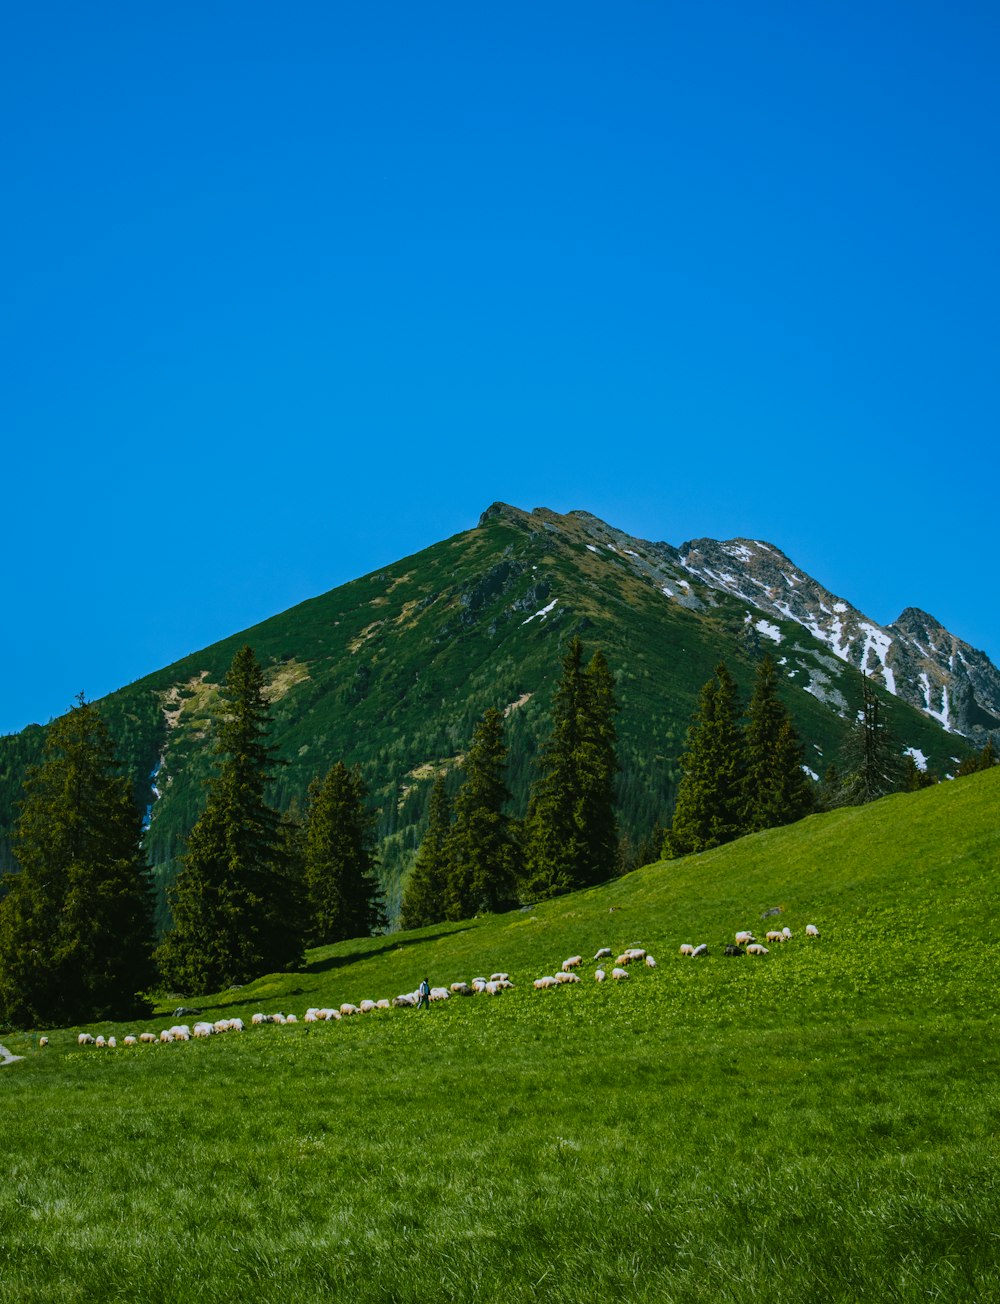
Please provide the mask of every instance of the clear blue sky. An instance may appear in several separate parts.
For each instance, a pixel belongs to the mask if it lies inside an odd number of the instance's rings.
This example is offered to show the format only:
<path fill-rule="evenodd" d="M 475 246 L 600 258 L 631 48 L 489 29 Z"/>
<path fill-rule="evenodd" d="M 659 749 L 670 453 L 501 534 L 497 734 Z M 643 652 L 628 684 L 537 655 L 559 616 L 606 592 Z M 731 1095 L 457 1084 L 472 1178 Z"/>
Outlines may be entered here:
<path fill-rule="evenodd" d="M 994 3 L 616 3 L 211 3 L 82 5 L 9 6 L 0 47 L 3 159 L 0 426 L 3 442 L 3 614 L 0 629 L 0 732 L 63 712 L 80 689 L 95 698 L 199 647 L 473 524 L 491 500 L 590 511 L 644 538 L 750 535 L 774 542 L 817 578 L 883 623 L 915 604 L 1000 661 L 996 551 L 998 503 L 1000 12 Z"/>

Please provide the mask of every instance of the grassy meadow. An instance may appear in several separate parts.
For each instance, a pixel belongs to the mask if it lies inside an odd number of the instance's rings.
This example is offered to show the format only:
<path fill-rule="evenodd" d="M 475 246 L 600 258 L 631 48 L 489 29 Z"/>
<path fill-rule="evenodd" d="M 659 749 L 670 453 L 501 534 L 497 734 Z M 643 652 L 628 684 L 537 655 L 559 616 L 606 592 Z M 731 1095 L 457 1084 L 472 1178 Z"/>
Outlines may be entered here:
<path fill-rule="evenodd" d="M 24 1061 L 0 1071 L 0 1301 L 496 1301 L 841 1301 L 1000 1301 L 1000 951 L 1000 769 L 922 792 L 821 816 L 521 912 L 315 950 L 306 969 L 212 997 L 170 996 L 150 1024 L 89 1029 L 118 1035 L 169 1026 L 182 999 L 212 1016 L 306 1009 L 411 991 L 425 972 L 436 985 L 508 969 L 518 989 L 414 1010 L 380 1011 L 333 1024 L 266 1026 L 192 1043 L 110 1050 L 76 1047 L 77 1028 L 55 1031 L 43 1050 L 32 1033 L 2 1038 Z M 659 962 L 622 983 L 594 984 L 589 961 L 580 985 L 538 993 L 530 983 L 573 953 L 645 945 Z M 796 934 L 764 958 L 724 959 L 721 946 L 742 926 L 762 932 L 773 923 Z M 679 957 L 679 944 L 708 942 L 712 954 L 696 962 Z M 821 928 L 819 941 L 804 938 L 807 921 Z"/>

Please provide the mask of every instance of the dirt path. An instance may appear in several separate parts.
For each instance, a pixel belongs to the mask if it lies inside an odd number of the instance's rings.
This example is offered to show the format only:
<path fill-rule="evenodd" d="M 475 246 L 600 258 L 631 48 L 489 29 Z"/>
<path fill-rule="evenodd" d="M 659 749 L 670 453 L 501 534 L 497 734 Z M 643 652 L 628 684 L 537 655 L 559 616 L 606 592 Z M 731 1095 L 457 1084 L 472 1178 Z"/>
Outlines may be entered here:
<path fill-rule="evenodd" d="M 25 1057 L 13 1055 L 4 1045 L 0 1044 L 0 1067 L 18 1062 Z"/>

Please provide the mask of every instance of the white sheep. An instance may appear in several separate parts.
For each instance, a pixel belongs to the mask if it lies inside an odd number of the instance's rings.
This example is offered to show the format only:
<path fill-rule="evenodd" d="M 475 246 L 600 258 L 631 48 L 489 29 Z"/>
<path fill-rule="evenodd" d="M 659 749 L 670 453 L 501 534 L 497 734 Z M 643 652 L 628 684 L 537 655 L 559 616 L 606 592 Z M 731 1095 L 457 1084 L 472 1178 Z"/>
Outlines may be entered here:
<path fill-rule="evenodd" d="M 745 946 L 752 943 L 756 940 L 751 930 L 743 930 L 735 933 L 735 943 L 740 946 Z"/>
<path fill-rule="evenodd" d="M 356 1005 L 349 1003 L 345 1003 L 340 1006 L 339 1012 L 343 1016 L 350 1016 L 355 1015 L 360 1011 Z"/>
<path fill-rule="evenodd" d="M 242 1032 L 245 1030 L 243 1020 L 237 1016 L 229 1020 L 229 1031 Z"/>
<path fill-rule="evenodd" d="M 210 1037 L 216 1034 L 219 1030 L 216 1025 L 208 1022 L 199 1022 L 194 1025 L 193 1032 L 193 1036 L 200 1039 Z"/>
<path fill-rule="evenodd" d="M 147 1044 L 154 1044 L 157 1042 L 157 1038 L 156 1034 L 147 1031 L 140 1034 L 140 1043 Z"/>
<path fill-rule="evenodd" d="M 533 985 L 537 989 L 542 989 L 553 988 L 558 985 L 557 980 L 554 976 L 546 975 L 535 980 Z"/>
<path fill-rule="evenodd" d="M 563 961 L 561 968 L 563 972 L 567 972 L 578 967 L 582 964 L 582 955 L 575 955 Z"/>
<path fill-rule="evenodd" d="M 785 940 L 784 935 L 780 930 L 769 930 L 766 934 L 765 940 L 770 943 L 778 943 Z"/>
<path fill-rule="evenodd" d="M 486 977 L 481 976 L 477 976 L 470 981 L 474 987 L 476 983 L 484 985 L 487 981 Z"/>
<path fill-rule="evenodd" d="M 684 944 L 680 945 L 679 952 L 680 955 L 689 957 L 693 955 L 694 951 L 694 947 L 690 944 Z"/>
<path fill-rule="evenodd" d="M 469 985 L 463 981 L 459 981 L 451 984 L 450 989 L 453 994 L 460 995 L 470 995 L 472 990 Z"/>
<path fill-rule="evenodd" d="M 509 978 L 509 974 L 505 972 L 498 972 L 491 974 L 490 981 L 495 982 L 506 982 Z"/>
<path fill-rule="evenodd" d="M 630 960 L 642 960 L 646 957 L 646 952 L 644 949 L 637 947 L 627 948 L 626 954 L 629 956 Z"/>
<path fill-rule="evenodd" d="M 304 1022 L 309 1023 L 316 1022 L 321 1017 L 318 1008 L 315 1007 L 311 1007 L 306 1010 L 304 1017 Z"/>
<path fill-rule="evenodd" d="M 445 1001 L 450 999 L 451 994 L 447 988 L 441 987 L 432 987 L 429 996 L 429 1001 Z"/>
<path fill-rule="evenodd" d="M 117 1042 L 115 1037 L 112 1035 L 107 1038 L 107 1046 L 112 1049 L 117 1048 Z"/>
<path fill-rule="evenodd" d="M 49 1039 L 46 1035 L 39 1038 L 38 1045 L 41 1048 L 47 1046 L 49 1043 Z"/>
<path fill-rule="evenodd" d="M 287 1022 L 287 1018 L 282 1012 L 277 1012 L 270 1016 L 270 1021 L 275 1024 L 283 1025 Z"/>
<path fill-rule="evenodd" d="M 162 1029 L 159 1035 L 159 1040 L 161 1044 L 166 1044 L 174 1042 L 174 1034 L 168 1029 Z"/>
<path fill-rule="evenodd" d="M 612 955 L 612 951 L 610 947 L 605 947 L 598 949 L 593 958 L 596 961 Z"/>
<path fill-rule="evenodd" d="M 632 958 L 629 952 L 626 951 L 619 955 L 615 963 L 617 966 L 622 967 L 629 965 Z"/>
<path fill-rule="evenodd" d="M 812 924 L 807 924 L 805 928 L 806 936 L 819 938 L 820 934 L 818 928 Z"/>
<path fill-rule="evenodd" d="M 123 1040 L 123 1046 L 134 1046 L 138 1044 L 137 1039 L 134 1035 L 126 1035 Z"/>
<path fill-rule="evenodd" d="M 787 939 L 791 939 L 793 935 L 789 927 L 786 926 L 781 929 L 783 936 Z"/>
<path fill-rule="evenodd" d="M 760 956 L 768 954 L 768 950 L 762 945 L 758 943 L 751 943 L 746 949 L 748 955 Z"/>
<path fill-rule="evenodd" d="M 270 1021 L 268 1016 L 260 1012 L 252 1014 L 251 1021 L 252 1025 L 257 1026 L 262 1025 Z"/>
<path fill-rule="evenodd" d="M 78 1035 L 78 1045 L 82 1046 L 95 1044 L 95 1039 L 90 1033 L 83 1032 Z"/>
<path fill-rule="evenodd" d="M 358 1009 L 359 1013 L 368 1013 L 374 1011 L 376 1007 L 375 1001 L 370 999 L 365 999 L 360 1002 Z"/>
<path fill-rule="evenodd" d="M 605 981 L 606 977 L 606 971 L 602 968 L 598 968 L 595 972 L 595 981 L 600 982 L 598 983 Z"/>
<path fill-rule="evenodd" d="M 561 984 L 577 983 L 581 982 L 579 976 L 573 972 L 561 972 L 555 976 L 557 981 Z"/>
<path fill-rule="evenodd" d="M 394 998 L 391 1003 L 394 1008 L 402 1008 L 413 1007 L 418 1003 L 411 993 L 401 994 Z"/>
<path fill-rule="evenodd" d="M 498 995 L 502 989 L 499 982 L 491 980 L 485 986 L 485 993 L 494 996 Z"/>
<path fill-rule="evenodd" d="M 290 1014 L 285 1018 L 285 1022 L 289 1024 L 297 1024 L 298 1020 L 296 1014 Z"/>
<path fill-rule="evenodd" d="M 479 993 L 484 992 L 487 984 L 487 980 L 482 978 L 477 978 L 472 980 L 471 987 L 474 993 Z"/>
<path fill-rule="evenodd" d="M 692 957 L 696 958 L 704 956 L 708 954 L 708 945 L 703 943 L 695 946 L 691 953 Z"/>
<path fill-rule="evenodd" d="M 650 955 L 647 954 L 644 961 L 646 967 L 653 969 L 657 968 L 655 959 Z"/>
<path fill-rule="evenodd" d="M 627 969 L 619 967 L 615 967 L 612 971 L 612 978 L 617 981 L 623 980 L 629 978 L 629 974 Z"/>
<path fill-rule="evenodd" d="M 498 985 L 504 989 L 515 989 L 515 984 L 508 978 L 503 978 Z"/>
<path fill-rule="evenodd" d="M 214 1033 L 219 1034 L 229 1031 L 230 1024 L 228 1019 L 223 1019 L 217 1021 L 211 1025 Z"/>
<path fill-rule="evenodd" d="M 390 1004 L 389 1000 L 385 998 L 382 998 L 376 1001 L 376 1008 L 381 1009 L 390 1009 Z"/>

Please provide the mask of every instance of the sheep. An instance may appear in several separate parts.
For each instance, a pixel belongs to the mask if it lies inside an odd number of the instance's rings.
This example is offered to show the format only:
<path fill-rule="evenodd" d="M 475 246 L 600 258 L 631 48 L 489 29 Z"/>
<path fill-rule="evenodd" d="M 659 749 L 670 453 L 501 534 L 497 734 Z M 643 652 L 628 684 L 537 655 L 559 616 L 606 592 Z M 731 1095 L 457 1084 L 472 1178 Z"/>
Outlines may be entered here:
<path fill-rule="evenodd" d="M 811 937 L 819 938 L 820 934 L 818 928 L 812 924 L 807 924 L 805 928 L 806 936 Z"/>
<path fill-rule="evenodd" d="M 134 1035 L 126 1035 L 123 1040 L 123 1046 L 134 1046 L 138 1044 L 137 1039 Z"/>
<path fill-rule="evenodd" d="M 789 927 L 784 926 L 781 931 L 785 939 L 791 939 L 793 935 Z"/>
<path fill-rule="evenodd" d="M 358 1013 L 369 1013 L 376 1009 L 375 1001 L 369 999 L 365 999 L 360 1002 L 358 1009 Z"/>
<path fill-rule="evenodd" d="M 505 972 L 498 972 L 491 974 L 490 981 L 495 982 L 503 982 L 509 980 L 509 974 Z"/>
<path fill-rule="evenodd" d="M 95 1044 L 95 1039 L 91 1034 L 83 1032 L 78 1035 L 78 1046 L 92 1045 Z"/>
<path fill-rule="evenodd" d="M 401 994 L 394 998 L 391 1003 L 394 1008 L 401 1008 L 414 1007 L 417 1003 L 412 994 Z"/>
<path fill-rule="evenodd" d="M 647 954 L 644 960 L 645 966 L 653 970 L 657 967 L 655 959 L 650 955 Z"/>
<path fill-rule="evenodd" d="M 477 976 L 470 981 L 474 988 L 476 984 L 482 984 L 484 987 L 487 980 L 485 977 L 481 976 Z"/>
<path fill-rule="evenodd" d="M 770 943 L 778 943 L 785 940 L 783 933 L 779 930 L 771 930 L 766 933 L 765 940 Z"/>
<path fill-rule="evenodd" d="M 106 1039 L 103 1034 L 98 1034 L 94 1040 L 95 1046 L 102 1048 L 106 1046 Z"/>
<path fill-rule="evenodd" d="M 289 1024 L 296 1024 L 298 1021 L 297 1016 L 290 1014 L 286 1017 L 285 1022 Z"/>
<path fill-rule="evenodd" d="M 747 946 L 746 951 L 747 955 L 759 956 L 768 954 L 768 949 L 758 943 L 753 943 Z"/>
<path fill-rule="evenodd" d="M 679 955 L 691 957 L 694 952 L 694 947 L 690 944 L 682 944 L 679 949 Z"/>
<path fill-rule="evenodd" d="M 630 978 L 627 969 L 616 967 L 612 971 L 612 978 L 617 981 Z"/>
<path fill-rule="evenodd" d="M 580 978 L 576 973 L 570 972 L 561 972 L 555 975 L 556 982 L 561 984 L 580 983 Z"/>
<path fill-rule="evenodd" d="M 472 980 L 471 987 L 474 993 L 479 993 L 484 992 L 488 981 L 482 978 L 477 978 Z"/>
<path fill-rule="evenodd" d="M 306 1010 L 304 1017 L 304 1022 L 311 1023 L 318 1021 L 319 1015 L 319 1010 L 315 1007 L 311 1007 Z"/>
<path fill-rule="evenodd" d="M 252 1025 L 257 1026 L 262 1025 L 270 1021 L 268 1016 L 264 1015 L 263 1013 L 257 1012 L 252 1015 L 251 1020 Z"/>
<path fill-rule="evenodd" d="M 350 1016 L 355 1015 L 360 1011 L 356 1005 L 349 1003 L 345 1003 L 340 1006 L 339 1012 L 343 1016 Z"/>
<path fill-rule="evenodd" d="M 751 930 L 742 930 L 735 933 L 735 943 L 738 947 L 745 946 L 756 941 L 756 940 Z"/>
<path fill-rule="evenodd" d="M 342 1015 L 340 1011 L 335 1009 L 329 1009 L 326 1013 L 327 1021 L 331 1021 L 335 1022 L 342 1020 Z"/>
<path fill-rule="evenodd" d="M 144 1044 L 155 1044 L 157 1041 L 157 1035 L 151 1032 L 145 1032 L 140 1034 L 139 1041 Z"/>
<path fill-rule="evenodd" d="M 629 948 L 625 953 L 629 958 L 631 960 L 643 960 L 647 954 L 644 949 L 637 947 Z"/>
<path fill-rule="evenodd" d="M 450 989 L 455 995 L 470 995 L 472 990 L 468 984 L 463 981 L 452 983 Z"/>
<path fill-rule="evenodd" d="M 578 967 L 582 964 L 582 956 L 576 955 L 567 959 L 563 962 L 561 967 L 563 972 L 567 972 Z"/>
<path fill-rule="evenodd" d="M 612 956 L 612 951 L 610 947 L 603 947 L 598 949 L 593 958 L 595 961 Z"/>
<path fill-rule="evenodd" d="M 595 972 L 595 981 L 600 982 L 598 983 L 605 981 L 606 977 L 606 971 L 602 968 L 598 968 Z"/>
<path fill-rule="evenodd" d="M 280 1012 L 270 1015 L 270 1021 L 273 1023 L 283 1025 L 288 1021 L 286 1016 Z"/>
<path fill-rule="evenodd" d="M 429 997 L 429 1001 L 445 1001 L 451 998 L 451 994 L 446 987 L 435 987 L 430 990 Z"/>
<path fill-rule="evenodd" d="M 245 1030 L 244 1024 L 242 1019 L 238 1017 L 234 1017 L 229 1020 L 229 1031 L 242 1032 Z"/>
<path fill-rule="evenodd" d="M 709 948 L 705 943 L 695 946 L 691 954 L 693 958 L 703 957 L 709 954 Z"/>
<path fill-rule="evenodd" d="M 174 1035 L 169 1029 L 162 1029 L 159 1035 L 159 1040 L 161 1044 L 166 1044 L 174 1042 Z"/>
<path fill-rule="evenodd" d="M 376 1008 L 381 1009 L 390 1009 L 390 1004 L 389 999 L 383 998 L 376 1001 Z"/>
<path fill-rule="evenodd" d="M 498 985 L 504 989 L 514 989 L 515 985 L 511 979 L 507 978 L 500 981 Z"/>
<path fill-rule="evenodd" d="M 737 944 L 729 943 L 724 947 L 724 954 L 729 957 L 738 956 L 742 956 L 746 954 L 744 948 Z"/>
<path fill-rule="evenodd" d="M 38 1044 L 39 1048 L 46 1047 L 49 1043 L 49 1039 L 46 1035 L 39 1038 Z"/>
<path fill-rule="evenodd" d="M 502 990 L 499 983 L 492 980 L 486 983 L 485 992 L 493 997 L 498 994 Z"/>
<path fill-rule="evenodd" d="M 194 1025 L 193 1034 L 194 1038 L 206 1038 L 217 1034 L 221 1030 L 215 1025 L 208 1022 L 199 1022 Z"/>
<path fill-rule="evenodd" d="M 555 976 L 547 975 L 535 980 L 533 985 L 537 990 L 553 988 L 558 985 Z"/>
<path fill-rule="evenodd" d="M 115 1037 L 112 1035 L 107 1038 L 107 1046 L 112 1049 L 117 1048 L 117 1042 Z"/>
<path fill-rule="evenodd" d="M 229 1021 L 224 1019 L 217 1021 L 213 1024 L 206 1026 L 211 1026 L 214 1033 L 220 1034 L 229 1031 Z M 195 1025 L 196 1029 L 199 1025 Z"/>

